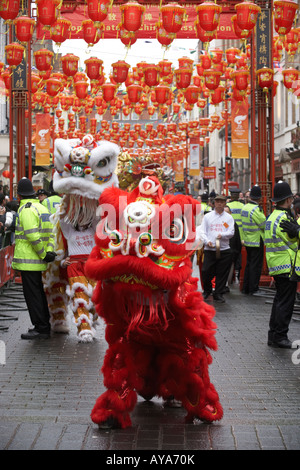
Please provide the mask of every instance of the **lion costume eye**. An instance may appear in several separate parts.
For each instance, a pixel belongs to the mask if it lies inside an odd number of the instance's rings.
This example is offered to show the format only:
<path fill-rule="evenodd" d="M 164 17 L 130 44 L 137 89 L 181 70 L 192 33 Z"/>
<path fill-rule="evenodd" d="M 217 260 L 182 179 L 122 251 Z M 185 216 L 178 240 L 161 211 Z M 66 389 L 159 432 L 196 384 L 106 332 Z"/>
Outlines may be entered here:
<path fill-rule="evenodd" d="M 116 226 L 115 221 L 107 219 L 109 218 L 107 216 L 104 221 L 103 230 L 104 234 L 109 235 L 114 231 Z"/>
<path fill-rule="evenodd" d="M 170 224 L 170 226 L 165 229 L 164 235 L 172 242 L 180 244 L 180 243 L 184 243 L 186 239 L 185 229 L 185 225 L 184 220 L 177 218 L 175 218 Z"/>
<path fill-rule="evenodd" d="M 105 157 L 105 158 L 101 160 L 97 163 L 97 167 L 102 168 L 106 166 L 110 163 L 110 157 Z"/>

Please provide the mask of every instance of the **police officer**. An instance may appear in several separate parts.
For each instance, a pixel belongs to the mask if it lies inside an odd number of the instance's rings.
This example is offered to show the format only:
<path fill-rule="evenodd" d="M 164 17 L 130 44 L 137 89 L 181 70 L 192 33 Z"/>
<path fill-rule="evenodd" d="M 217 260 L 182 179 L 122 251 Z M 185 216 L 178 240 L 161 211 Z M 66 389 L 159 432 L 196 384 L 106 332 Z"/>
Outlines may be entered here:
<path fill-rule="evenodd" d="M 204 214 L 211 211 L 211 206 L 208 205 L 208 193 L 206 192 L 201 195 L 201 212 L 202 212 L 204 216 Z"/>
<path fill-rule="evenodd" d="M 292 268 L 297 250 L 297 240 L 295 237 L 296 233 L 292 233 L 293 238 L 290 238 L 286 230 L 293 222 L 291 207 L 293 200 L 293 196 L 289 185 L 285 182 L 275 183 L 272 201 L 276 204 L 275 208 L 266 221 L 265 232 L 266 259 L 269 271 L 269 275 L 274 277 L 276 292 L 274 299 L 269 323 L 268 342 L 269 346 L 284 348 L 291 348 L 292 344 L 287 335 L 293 310 L 297 287 L 297 281 L 290 279 Z"/>
<path fill-rule="evenodd" d="M 241 212 L 244 207 L 244 203 L 240 201 L 239 197 L 240 193 L 240 188 L 230 188 L 230 201 L 226 203 L 230 210 L 230 212 L 235 222 L 238 229 L 238 233 L 231 239 L 231 243 L 234 244 L 235 249 L 233 251 L 233 261 L 235 273 L 234 274 L 234 278 L 235 276 L 239 279 L 241 267 L 241 240 L 243 239 L 242 230 L 242 223 Z"/>
<path fill-rule="evenodd" d="M 266 218 L 262 210 L 259 205 L 262 197 L 260 186 L 256 185 L 251 189 L 248 203 L 243 207 L 241 215 L 242 223 L 242 243 L 246 247 L 247 255 L 247 261 L 244 274 L 243 287 L 243 293 L 252 295 L 258 291 L 264 256 L 264 244 L 263 240 L 264 234 L 264 230 Z"/>
<path fill-rule="evenodd" d="M 47 269 L 48 262 L 54 261 L 56 255 L 54 251 L 53 240 L 53 226 L 49 220 L 50 214 L 48 210 L 35 198 L 35 193 L 31 181 L 26 178 L 22 178 L 18 184 L 17 192 L 20 203 L 16 218 L 15 239 L 15 247 L 12 268 L 21 272 L 23 291 L 32 324 L 34 328 L 21 335 L 21 339 L 49 338 L 50 334 L 49 311 L 46 297 L 43 286 L 42 277 L 42 272 Z"/>
<path fill-rule="evenodd" d="M 51 181 L 49 188 L 49 194 L 42 202 L 43 205 L 48 209 L 51 214 L 54 214 L 57 210 L 58 206 L 60 205 L 61 201 L 62 198 L 53 190 L 53 182 Z"/>
<path fill-rule="evenodd" d="M 241 213 L 244 207 L 244 205 L 239 199 L 240 189 L 238 188 L 231 188 L 230 191 L 230 200 L 231 201 L 227 202 L 227 206 L 230 208 L 231 214 L 235 221 L 239 229 L 241 240 L 243 239 L 242 232 L 242 224 Z"/>
<path fill-rule="evenodd" d="M 49 194 L 48 193 L 45 189 L 38 189 L 36 193 L 36 195 L 38 198 L 41 204 L 42 202 L 43 204 L 43 201 L 47 198 Z"/>

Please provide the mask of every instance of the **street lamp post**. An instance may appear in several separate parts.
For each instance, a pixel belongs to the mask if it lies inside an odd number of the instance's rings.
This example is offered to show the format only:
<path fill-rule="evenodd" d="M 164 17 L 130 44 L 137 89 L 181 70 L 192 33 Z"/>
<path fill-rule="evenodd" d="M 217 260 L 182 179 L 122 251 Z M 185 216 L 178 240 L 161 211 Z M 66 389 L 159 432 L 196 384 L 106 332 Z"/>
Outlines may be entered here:
<path fill-rule="evenodd" d="M 228 96 L 226 92 L 224 101 L 225 107 L 224 112 L 225 118 L 225 190 L 226 196 L 228 196 L 228 192 L 229 174 L 229 165 L 228 160 L 229 162 L 228 151 Z"/>

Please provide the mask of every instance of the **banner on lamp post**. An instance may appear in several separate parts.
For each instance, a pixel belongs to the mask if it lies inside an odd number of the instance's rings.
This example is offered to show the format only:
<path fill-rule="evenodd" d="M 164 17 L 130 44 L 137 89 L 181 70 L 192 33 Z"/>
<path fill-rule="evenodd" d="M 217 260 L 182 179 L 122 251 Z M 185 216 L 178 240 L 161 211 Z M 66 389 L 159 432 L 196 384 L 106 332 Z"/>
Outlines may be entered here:
<path fill-rule="evenodd" d="M 200 150 L 199 139 L 191 138 L 190 141 L 190 167 L 189 172 L 190 176 L 199 176 L 200 170 Z"/>
<path fill-rule="evenodd" d="M 241 158 L 245 159 L 249 158 L 249 148 L 248 135 L 249 131 L 248 116 L 248 110 L 249 106 L 247 98 L 242 101 L 237 101 L 233 99 L 231 101 L 231 148 L 232 158 Z"/>
<path fill-rule="evenodd" d="M 184 162 L 183 157 L 179 157 L 174 161 L 174 165 L 175 179 L 176 182 L 183 182 L 184 180 Z"/>
<path fill-rule="evenodd" d="M 35 141 L 36 145 L 36 151 L 35 166 L 45 166 L 50 165 L 50 142 L 51 138 L 50 125 L 50 120 L 51 118 L 49 113 L 36 113 L 36 137 Z"/>
<path fill-rule="evenodd" d="M 214 166 L 210 167 L 203 167 L 203 179 L 216 179 L 216 167 Z"/>

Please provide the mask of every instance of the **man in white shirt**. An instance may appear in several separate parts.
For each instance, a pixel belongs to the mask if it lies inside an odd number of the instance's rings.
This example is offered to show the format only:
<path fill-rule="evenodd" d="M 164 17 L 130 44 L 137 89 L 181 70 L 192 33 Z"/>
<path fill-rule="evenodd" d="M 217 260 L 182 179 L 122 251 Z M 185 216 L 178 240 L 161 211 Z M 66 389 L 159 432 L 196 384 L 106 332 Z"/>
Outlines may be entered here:
<path fill-rule="evenodd" d="M 215 289 L 213 295 L 214 300 L 218 302 L 225 302 L 223 295 L 228 277 L 232 261 L 232 255 L 229 243 L 230 238 L 234 235 L 234 218 L 224 210 L 226 205 L 226 196 L 218 195 L 215 199 L 215 205 L 214 210 L 204 215 L 202 223 L 197 229 L 197 238 L 200 238 L 204 244 L 204 257 L 201 275 L 202 273 L 203 296 L 206 300 L 212 292 L 212 280 L 215 276 Z"/>

